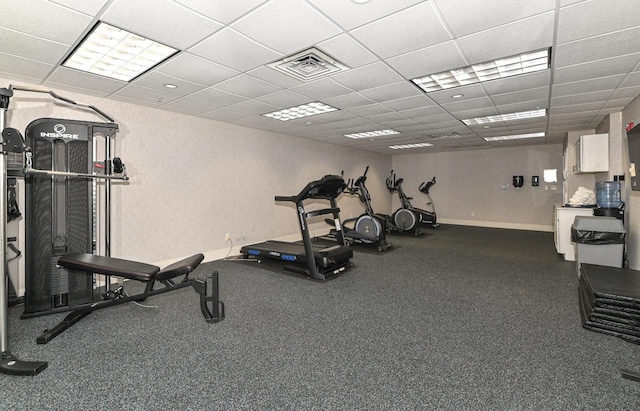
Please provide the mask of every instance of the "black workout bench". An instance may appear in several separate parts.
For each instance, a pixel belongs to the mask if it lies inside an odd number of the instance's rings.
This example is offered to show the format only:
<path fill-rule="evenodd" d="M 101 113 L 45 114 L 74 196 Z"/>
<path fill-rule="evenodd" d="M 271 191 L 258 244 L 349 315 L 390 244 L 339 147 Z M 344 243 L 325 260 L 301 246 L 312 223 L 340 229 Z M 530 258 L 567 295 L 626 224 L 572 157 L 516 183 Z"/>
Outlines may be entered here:
<path fill-rule="evenodd" d="M 210 273 L 205 280 L 189 278 L 189 274 L 204 260 L 203 254 L 197 254 L 174 263 L 162 269 L 153 265 L 134 261 L 83 253 L 73 253 L 60 257 L 57 264 L 66 269 L 84 272 L 89 275 L 98 274 L 114 276 L 146 283 L 144 292 L 129 296 L 124 294 L 122 287 L 106 293 L 106 300 L 95 302 L 73 311 L 68 315 L 57 326 L 50 330 L 46 330 L 37 339 L 37 344 L 46 344 L 58 335 L 94 311 L 109 307 L 134 301 L 142 301 L 151 296 L 190 286 L 200 295 L 200 308 L 207 322 L 212 323 L 222 321 L 224 317 L 224 303 L 218 299 L 218 272 Z M 165 287 L 153 289 L 158 281 Z M 174 278 L 184 276 L 181 281 L 175 283 Z M 210 287 L 211 293 L 207 295 Z"/>

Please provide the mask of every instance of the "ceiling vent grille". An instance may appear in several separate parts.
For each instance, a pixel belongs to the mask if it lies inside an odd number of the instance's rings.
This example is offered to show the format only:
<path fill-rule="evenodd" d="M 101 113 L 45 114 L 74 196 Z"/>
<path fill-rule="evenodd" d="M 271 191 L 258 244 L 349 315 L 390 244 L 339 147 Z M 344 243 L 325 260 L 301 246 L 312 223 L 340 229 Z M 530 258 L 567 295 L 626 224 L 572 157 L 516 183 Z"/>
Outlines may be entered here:
<path fill-rule="evenodd" d="M 300 52 L 276 62 L 269 64 L 269 66 L 299 80 L 306 81 L 315 80 L 350 68 L 316 48 L 311 48 L 304 51 Z"/>

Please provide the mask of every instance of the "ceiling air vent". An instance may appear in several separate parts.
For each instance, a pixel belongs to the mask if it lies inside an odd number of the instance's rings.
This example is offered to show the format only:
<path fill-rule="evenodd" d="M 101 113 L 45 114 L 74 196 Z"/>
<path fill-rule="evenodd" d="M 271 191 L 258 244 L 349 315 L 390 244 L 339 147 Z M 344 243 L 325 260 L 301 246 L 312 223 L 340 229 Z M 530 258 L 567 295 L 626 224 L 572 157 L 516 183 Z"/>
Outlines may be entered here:
<path fill-rule="evenodd" d="M 304 51 L 300 52 L 276 62 L 269 64 L 269 66 L 297 79 L 304 81 L 310 81 L 342 71 L 347 70 L 348 67 L 316 48 L 311 48 Z"/>

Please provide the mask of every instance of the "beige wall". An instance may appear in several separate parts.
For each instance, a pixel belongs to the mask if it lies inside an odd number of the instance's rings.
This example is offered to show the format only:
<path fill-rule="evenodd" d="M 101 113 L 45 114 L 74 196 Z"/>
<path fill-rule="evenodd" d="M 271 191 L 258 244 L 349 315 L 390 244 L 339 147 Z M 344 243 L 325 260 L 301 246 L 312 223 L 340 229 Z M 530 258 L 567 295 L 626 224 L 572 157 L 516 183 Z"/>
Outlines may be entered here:
<path fill-rule="evenodd" d="M 425 208 L 426 196 L 417 190 L 421 182 L 436 176 L 437 182 L 430 192 L 434 201 L 439 221 L 461 224 L 552 231 L 553 204 L 562 202 L 562 145 L 557 144 L 451 152 L 393 156 L 393 167 L 398 177 L 404 177 L 403 186 L 407 195 L 414 197 L 413 206 Z M 558 169 L 558 184 L 545 184 L 542 178 L 544 169 Z M 515 174 L 524 176 L 524 187 L 517 189 L 512 187 L 512 178 Z M 531 187 L 531 178 L 534 174 L 540 177 L 540 187 Z M 509 184 L 506 190 L 501 189 L 501 184 Z M 394 198 L 394 208 L 400 204 Z"/>
<path fill-rule="evenodd" d="M 391 200 L 384 184 L 384 176 L 391 167 L 391 157 L 384 155 L 194 117 L 131 104 L 57 90 L 60 95 L 94 105 L 114 118 L 120 126 L 115 153 L 123 159 L 131 179 L 129 184 L 113 184 L 112 255 L 149 262 L 162 262 L 198 252 L 206 252 L 208 257 L 214 257 L 226 249 L 225 234 L 230 232 L 235 246 L 299 233 L 294 207 L 275 203 L 274 195 L 295 195 L 310 181 L 328 174 L 339 174 L 343 169 L 346 177 L 358 177 L 367 165 L 371 166 L 368 182 L 374 208 L 382 212 L 391 209 Z M 11 103 L 7 125 L 23 131 L 28 123 L 37 118 L 54 117 L 102 121 L 98 116 L 58 103 L 44 94 L 17 92 Z M 342 197 L 337 202 L 343 210 L 343 218 L 360 214 L 363 210 L 357 199 Z M 330 227 L 321 222 L 317 227 Z M 320 206 L 311 203 L 310 208 Z"/>

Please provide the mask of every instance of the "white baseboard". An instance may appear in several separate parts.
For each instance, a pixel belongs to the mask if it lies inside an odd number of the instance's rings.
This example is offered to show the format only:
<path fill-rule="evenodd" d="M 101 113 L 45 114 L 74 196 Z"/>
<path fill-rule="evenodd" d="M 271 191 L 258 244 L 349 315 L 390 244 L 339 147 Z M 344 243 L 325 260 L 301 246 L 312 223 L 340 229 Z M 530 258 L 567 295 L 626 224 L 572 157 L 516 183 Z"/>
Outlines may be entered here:
<path fill-rule="evenodd" d="M 438 219 L 438 223 L 443 224 L 461 225 L 470 226 L 493 228 L 509 229 L 534 231 L 553 232 L 553 226 L 551 225 L 519 224 L 521 223 L 508 223 L 489 221 L 466 220 L 450 219 Z"/>

